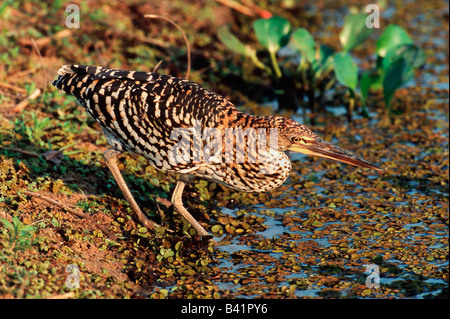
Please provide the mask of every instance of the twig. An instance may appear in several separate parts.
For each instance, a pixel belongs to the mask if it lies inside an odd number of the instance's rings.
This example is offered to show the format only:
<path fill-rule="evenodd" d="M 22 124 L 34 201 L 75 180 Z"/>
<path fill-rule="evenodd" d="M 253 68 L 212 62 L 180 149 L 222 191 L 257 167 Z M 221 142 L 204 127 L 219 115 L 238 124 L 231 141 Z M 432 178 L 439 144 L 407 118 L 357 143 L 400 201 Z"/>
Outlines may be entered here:
<path fill-rule="evenodd" d="M 46 45 L 50 43 L 53 39 L 62 39 L 70 36 L 72 32 L 71 30 L 66 28 L 66 29 L 61 30 L 49 37 L 45 37 L 37 39 L 35 42 L 36 45 L 41 47 Z M 20 44 L 25 45 L 34 46 L 33 41 L 34 40 L 26 39 L 20 39 L 19 42 Z"/>
<path fill-rule="evenodd" d="M 20 102 L 14 107 L 13 112 L 17 112 L 15 113 L 22 111 L 25 107 L 29 105 L 30 101 L 37 98 L 41 93 L 41 89 L 37 89 L 26 98 Z"/>
<path fill-rule="evenodd" d="M 38 54 L 41 64 L 44 70 L 44 75 L 45 83 L 49 83 L 48 78 L 47 70 L 45 65 L 40 51 L 38 47 L 34 38 L 31 38 L 33 45 Z M 48 86 L 44 87 L 44 92 L 45 94 L 46 87 Z"/>
<path fill-rule="evenodd" d="M 7 83 L 1 83 L 0 81 L 0 87 L 7 89 L 8 89 L 21 93 L 26 93 L 28 92 L 24 89 L 20 87 L 15 86 Z"/>
<path fill-rule="evenodd" d="M 76 295 L 75 294 L 74 292 L 70 292 L 66 293 L 57 295 L 50 296 L 45 298 L 46 299 L 65 299 L 72 298 Z"/>
<path fill-rule="evenodd" d="M 261 18 L 268 19 L 272 17 L 272 13 L 269 11 L 261 8 L 250 0 L 241 0 L 245 5 L 256 12 Z"/>
<path fill-rule="evenodd" d="M 246 6 L 233 0 L 215 0 L 218 2 L 235 10 L 241 13 L 252 17 L 255 16 L 255 12 Z"/>
<path fill-rule="evenodd" d="M 163 60 L 160 60 L 154 67 L 152 71 L 152 73 L 155 73 L 156 72 L 158 68 L 161 64 Z"/>
<path fill-rule="evenodd" d="M 104 234 L 109 235 L 109 231 L 102 226 L 94 222 L 89 215 L 86 214 L 73 209 L 63 204 L 44 195 L 26 190 L 22 190 L 24 194 L 40 198 L 48 202 L 66 210 L 70 213 L 80 218 L 85 219 L 90 221 L 104 233 Z"/>
<path fill-rule="evenodd" d="M 187 50 L 187 65 L 188 63 L 186 74 L 186 79 L 189 79 L 190 75 L 191 65 L 191 53 L 190 44 L 188 39 L 185 33 L 181 27 L 176 23 L 172 20 L 164 16 L 162 16 L 154 14 L 147 14 L 143 16 L 146 18 L 154 19 L 155 18 L 159 19 L 163 19 L 175 26 L 182 34 L 183 37 L 186 44 Z"/>
<path fill-rule="evenodd" d="M 29 69 L 21 71 L 8 75 L 8 80 L 10 80 L 14 78 L 18 78 L 29 75 L 31 73 L 35 72 L 36 70 L 36 68 L 32 68 L 30 69 Z M 26 92 L 26 90 L 22 89 L 23 90 Z"/>
<path fill-rule="evenodd" d="M 44 195 L 26 190 L 23 191 L 24 194 L 40 198 L 45 200 L 61 208 L 65 209 L 72 214 L 78 217 L 86 219 L 90 219 L 90 216 L 87 215 L 83 213 L 77 211 L 63 204 Z"/>
<path fill-rule="evenodd" d="M 235 10 L 243 14 L 253 17 L 256 15 L 258 15 L 263 18 L 266 19 L 270 18 L 272 15 L 272 13 L 259 7 L 251 1 L 247 0 L 243 0 L 241 1 L 245 3 L 239 3 L 238 1 L 232 0 L 216 0 L 216 2 L 218 2 Z"/>
<path fill-rule="evenodd" d="M 22 153 L 22 154 L 35 157 L 41 157 L 41 156 L 46 160 L 54 163 L 55 164 L 60 164 L 61 160 L 63 159 L 63 155 L 62 150 L 52 150 L 45 152 L 41 154 L 24 150 L 17 148 L 13 148 L 2 146 L 0 146 L 0 150 L 2 149 L 14 152 Z"/>
<path fill-rule="evenodd" d="M 2 149 L 6 150 L 21 153 L 30 156 L 36 157 L 40 157 L 40 155 L 34 152 L 27 151 L 17 148 L 12 148 L 8 147 L 0 146 L 0 149 Z"/>

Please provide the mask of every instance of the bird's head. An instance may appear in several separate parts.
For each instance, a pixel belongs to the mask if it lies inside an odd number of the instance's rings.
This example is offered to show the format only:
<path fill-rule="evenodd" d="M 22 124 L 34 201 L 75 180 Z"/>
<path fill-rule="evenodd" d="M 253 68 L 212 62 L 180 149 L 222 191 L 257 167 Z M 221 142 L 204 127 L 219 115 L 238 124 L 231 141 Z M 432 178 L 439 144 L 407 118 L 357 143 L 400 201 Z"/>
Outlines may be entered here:
<path fill-rule="evenodd" d="M 280 151 L 290 151 L 299 152 L 304 154 L 317 156 L 331 159 L 356 166 L 379 170 L 382 170 L 368 161 L 358 156 L 352 152 L 342 149 L 322 139 L 307 127 L 290 119 L 283 118 L 277 125 L 278 133 L 278 143 Z"/>

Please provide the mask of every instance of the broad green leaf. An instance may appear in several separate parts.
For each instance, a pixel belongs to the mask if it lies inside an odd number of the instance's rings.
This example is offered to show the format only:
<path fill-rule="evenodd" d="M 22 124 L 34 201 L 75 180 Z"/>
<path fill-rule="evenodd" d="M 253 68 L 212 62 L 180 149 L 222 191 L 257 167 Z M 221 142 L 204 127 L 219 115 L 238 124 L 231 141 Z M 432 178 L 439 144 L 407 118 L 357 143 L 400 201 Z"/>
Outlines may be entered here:
<path fill-rule="evenodd" d="M 311 64 L 311 66 L 315 73 L 317 77 L 319 77 L 325 72 L 329 71 L 333 68 L 334 56 L 334 50 L 331 48 L 325 45 L 320 45 L 318 55 L 318 59 L 313 60 Z"/>
<path fill-rule="evenodd" d="M 387 52 L 382 62 L 382 67 L 387 70 L 387 67 L 398 59 L 403 58 L 408 65 L 413 68 L 417 68 L 424 64 L 425 60 L 425 55 L 424 51 L 420 48 L 412 44 L 401 44 L 390 48 Z"/>
<path fill-rule="evenodd" d="M 292 34 L 291 39 L 293 45 L 300 50 L 301 54 L 303 54 L 308 62 L 312 63 L 315 59 L 316 48 L 316 44 L 314 40 L 309 31 L 304 28 L 297 28 Z"/>
<path fill-rule="evenodd" d="M 414 74 L 413 69 L 407 63 L 404 58 L 400 58 L 388 66 L 388 67 L 385 71 L 385 75 L 383 81 L 383 90 L 386 106 L 390 111 L 390 106 L 392 98 L 396 90 L 403 86 L 410 80 L 411 80 Z"/>
<path fill-rule="evenodd" d="M 248 56 L 252 54 L 251 53 L 252 49 L 249 47 L 245 45 L 233 34 L 232 34 L 227 26 L 221 26 L 218 30 L 218 34 L 217 32 L 218 37 L 225 45 L 229 49 L 236 53 Z"/>
<path fill-rule="evenodd" d="M 11 230 L 14 230 L 14 228 L 12 224 L 7 219 L 3 218 L 1 220 L 5 227 Z"/>
<path fill-rule="evenodd" d="M 325 45 L 320 45 L 319 52 L 319 62 L 323 69 L 326 69 L 332 65 L 333 59 L 334 50 L 332 48 Z"/>
<path fill-rule="evenodd" d="M 33 232 L 37 229 L 34 226 L 30 225 L 26 225 L 22 227 L 21 230 L 21 231 L 26 233 L 29 232 Z"/>
<path fill-rule="evenodd" d="M 353 91 L 357 90 L 356 89 L 358 77 L 358 71 L 357 66 L 354 62 L 352 58 L 348 53 L 344 52 L 339 52 L 334 55 L 334 70 L 337 80 L 343 85 L 349 87 Z"/>
<path fill-rule="evenodd" d="M 367 99 L 369 90 L 374 87 L 381 82 L 381 78 L 380 74 L 376 73 L 372 73 L 369 71 L 367 71 L 362 74 L 360 81 L 361 97 L 361 99 L 363 104 L 365 107 Z"/>
<path fill-rule="evenodd" d="M 254 64 L 258 67 L 265 70 L 270 73 L 272 71 L 262 63 L 257 57 L 256 51 L 248 45 L 244 45 L 236 36 L 232 34 L 227 26 L 223 26 L 218 29 L 218 36 L 221 41 L 225 44 L 225 46 L 234 52 L 245 56 L 250 57 Z"/>
<path fill-rule="evenodd" d="M 389 49 L 397 46 L 403 44 L 413 44 L 413 41 L 405 30 L 399 26 L 395 25 L 389 25 L 384 31 L 381 35 L 377 42 L 376 47 L 376 53 L 381 57 L 385 57 Z"/>
<path fill-rule="evenodd" d="M 361 44 L 373 33 L 373 29 L 366 26 L 366 21 L 367 15 L 363 13 L 358 14 L 353 14 L 346 17 L 345 19 L 343 28 L 339 35 L 339 39 L 344 50 L 345 51 L 349 51 Z"/>
<path fill-rule="evenodd" d="M 259 19 L 255 21 L 253 25 L 256 36 L 259 42 L 272 53 L 276 53 L 280 48 L 284 46 L 288 43 L 291 30 L 291 26 L 288 20 L 278 16 L 274 16 L 269 19 Z"/>

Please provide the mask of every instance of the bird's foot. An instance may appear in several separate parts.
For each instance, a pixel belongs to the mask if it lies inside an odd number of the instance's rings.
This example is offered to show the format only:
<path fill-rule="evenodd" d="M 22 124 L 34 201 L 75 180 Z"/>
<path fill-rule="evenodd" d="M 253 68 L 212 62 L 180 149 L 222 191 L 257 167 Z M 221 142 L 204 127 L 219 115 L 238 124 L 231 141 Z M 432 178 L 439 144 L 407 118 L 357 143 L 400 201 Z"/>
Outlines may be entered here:
<path fill-rule="evenodd" d="M 144 227 L 150 230 L 156 230 L 161 227 L 165 229 L 165 231 L 170 233 L 174 233 L 174 231 L 164 226 L 158 224 L 144 217 L 139 220 L 140 224 Z"/>
<path fill-rule="evenodd" d="M 209 235 L 200 235 L 200 240 L 204 243 L 208 243 L 208 244 L 212 243 L 213 245 L 213 247 L 215 247 L 219 246 L 218 242 L 215 240 L 213 236 L 208 234 Z"/>

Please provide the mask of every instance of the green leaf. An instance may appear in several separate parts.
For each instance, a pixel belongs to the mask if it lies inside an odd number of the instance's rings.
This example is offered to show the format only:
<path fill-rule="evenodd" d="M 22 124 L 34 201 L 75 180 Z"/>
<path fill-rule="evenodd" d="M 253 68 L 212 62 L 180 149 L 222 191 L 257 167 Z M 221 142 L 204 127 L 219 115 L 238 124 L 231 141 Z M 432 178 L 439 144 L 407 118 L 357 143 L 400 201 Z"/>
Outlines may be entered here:
<path fill-rule="evenodd" d="M 303 54 L 308 62 L 312 63 L 315 59 L 316 48 L 316 44 L 314 40 L 309 31 L 304 28 L 297 28 L 292 34 L 291 39 L 293 45 L 300 50 L 301 54 Z"/>
<path fill-rule="evenodd" d="M 220 26 L 217 34 L 219 39 L 224 43 L 226 47 L 236 53 L 241 54 L 246 56 L 250 56 L 252 53 L 253 49 L 252 49 L 248 46 L 244 45 L 236 36 L 232 34 L 227 26 Z"/>
<path fill-rule="evenodd" d="M 404 58 L 400 58 L 388 66 L 388 67 L 385 71 L 385 76 L 383 80 L 383 89 L 384 97 L 387 109 L 390 111 L 390 107 L 392 98 L 396 90 L 406 84 L 413 77 L 414 73 L 412 68 L 407 63 Z"/>
<path fill-rule="evenodd" d="M 178 251 L 183 247 L 183 243 L 182 241 L 178 241 L 175 246 L 175 250 Z"/>
<path fill-rule="evenodd" d="M 21 232 L 26 233 L 30 233 L 35 231 L 37 229 L 34 226 L 30 225 L 26 225 L 20 228 Z"/>
<path fill-rule="evenodd" d="M 323 69 L 327 69 L 333 62 L 333 59 L 334 51 L 332 48 L 325 45 L 320 45 L 319 52 L 319 62 Z"/>
<path fill-rule="evenodd" d="M 320 73 L 325 71 L 333 67 L 333 63 L 334 59 L 333 58 L 334 50 L 331 48 L 325 45 L 320 45 L 318 55 L 318 59 L 313 60 L 311 64 L 313 69 L 315 73 L 319 72 Z"/>
<path fill-rule="evenodd" d="M 413 68 L 417 68 L 424 64 L 425 60 L 425 54 L 423 50 L 413 44 L 401 44 L 390 48 L 387 52 L 382 62 L 382 66 L 385 70 L 391 64 L 397 60 L 401 58 L 405 59 L 405 61 L 409 66 Z"/>
<path fill-rule="evenodd" d="M 368 93 L 372 84 L 372 80 L 371 76 L 369 72 L 364 72 L 361 77 L 360 81 L 361 99 L 363 106 L 366 106 L 367 96 L 368 98 Z"/>
<path fill-rule="evenodd" d="M 14 228 L 12 224 L 7 219 L 3 218 L 1 220 L 5 227 L 11 230 L 14 230 Z"/>
<path fill-rule="evenodd" d="M 405 30 L 399 26 L 395 25 L 389 25 L 384 31 L 381 35 L 377 42 L 376 49 L 376 53 L 381 57 L 385 57 L 389 49 L 397 46 L 403 44 L 413 44 L 413 41 Z"/>
<path fill-rule="evenodd" d="M 383 89 L 386 106 L 389 111 L 392 98 L 397 89 L 407 84 L 414 76 L 414 69 L 422 65 L 425 60 L 425 54 L 422 49 L 412 44 L 397 44 L 399 45 L 389 47 L 381 63 L 382 68 L 384 72 Z"/>
<path fill-rule="evenodd" d="M 339 39 L 344 50 L 345 51 L 349 51 L 361 44 L 373 33 L 373 29 L 366 26 L 366 14 L 361 13 L 359 14 L 353 14 L 346 17 L 345 19 L 343 28 L 339 35 Z"/>
<path fill-rule="evenodd" d="M 254 49 L 247 45 L 245 45 L 235 36 L 234 36 L 226 26 L 223 26 L 218 29 L 218 36 L 221 41 L 225 44 L 225 46 L 234 52 L 251 58 L 252 62 L 258 67 L 265 70 L 270 74 L 271 70 L 258 59 L 256 52 Z"/>
<path fill-rule="evenodd" d="M 372 89 L 381 89 L 382 87 L 382 79 L 384 72 L 384 70 L 381 74 L 377 69 L 375 72 L 367 71 L 362 74 L 360 81 L 361 98 L 363 106 L 365 107 L 366 105 L 369 90 Z"/>
<path fill-rule="evenodd" d="M 253 25 L 256 36 L 259 42 L 272 53 L 276 53 L 280 48 L 284 46 L 288 43 L 291 30 L 291 26 L 288 20 L 278 16 L 273 16 L 269 19 L 259 19 L 255 21 Z"/>
<path fill-rule="evenodd" d="M 357 90 L 356 89 L 358 78 L 358 71 L 357 66 L 354 62 L 352 58 L 348 53 L 344 52 L 339 52 L 334 55 L 334 70 L 337 80 L 343 85 L 349 87 L 353 91 Z"/>

